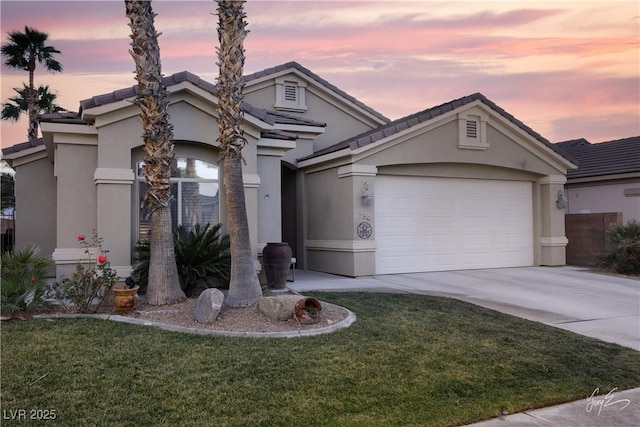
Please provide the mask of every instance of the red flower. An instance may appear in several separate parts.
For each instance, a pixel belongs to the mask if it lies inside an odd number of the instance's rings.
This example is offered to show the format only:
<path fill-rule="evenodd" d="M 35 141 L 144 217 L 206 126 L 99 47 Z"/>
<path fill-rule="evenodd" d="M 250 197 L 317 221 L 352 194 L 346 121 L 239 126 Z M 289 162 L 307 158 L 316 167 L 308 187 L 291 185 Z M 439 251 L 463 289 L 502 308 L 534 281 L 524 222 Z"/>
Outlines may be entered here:
<path fill-rule="evenodd" d="M 78 234 L 76 238 L 78 242 L 79 241 L 83 241 L 85 240 L 85 236 L 82 234 Z"/>
<path fill-rule="evenodd" d="M 106 262 L 107 261 L 107 257 L 104 255 L 99 255 L 97 258 L 97 262 L 100 264 L 102 264 Z"/>
<path fill-rule="evenodd" d="M 36 281 L 37 280 L 35 276 L 31 276 L 30 281 L 32 283 Z"/>

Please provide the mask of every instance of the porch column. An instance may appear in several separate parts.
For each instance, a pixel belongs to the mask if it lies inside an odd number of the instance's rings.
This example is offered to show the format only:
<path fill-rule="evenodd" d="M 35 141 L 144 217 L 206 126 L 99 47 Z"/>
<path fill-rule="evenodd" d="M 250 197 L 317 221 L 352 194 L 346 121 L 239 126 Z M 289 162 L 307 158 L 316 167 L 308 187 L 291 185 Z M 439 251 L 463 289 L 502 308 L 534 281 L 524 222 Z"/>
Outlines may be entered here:
<path fill-rule="evenodd" d="M 540 264 L 550 266 L 560 266 L 566 264 L 566 246 L 568 242 L 565 233 L 565 211 L 561 200 L 564 195 L 564 185 L 566 182 L 566 175 L 550 175 L 539 179 L 540 189 L 541 213 L 540 248 Z"/>
<path fill-rule="evenodd" d="M 132 272 L 131 257 L 132 252 L 131 243 L 131 202 L 132 198 L 131 193 L 134 176 L 132 169 L 106 168 L 96 168 L 94 179 L 97 189 L 97 234 L 103 238 L 103 248 L 109 251 L 107 256 L 112 266 L 121 278 L 128 277 Z"/>

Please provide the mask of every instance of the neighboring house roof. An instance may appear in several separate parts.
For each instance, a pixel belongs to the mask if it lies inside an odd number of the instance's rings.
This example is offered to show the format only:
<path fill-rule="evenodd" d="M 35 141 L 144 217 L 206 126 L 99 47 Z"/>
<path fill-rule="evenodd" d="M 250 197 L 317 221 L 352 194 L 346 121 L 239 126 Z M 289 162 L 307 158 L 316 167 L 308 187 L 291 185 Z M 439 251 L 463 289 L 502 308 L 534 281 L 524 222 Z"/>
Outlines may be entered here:
<path fill-rule="evenodd" d="M 245 76 L 245 81 L 249 83 L 254 80 L 270 76 L 270 75 L 293 69 L 297 70 L 308 77 L 339 96 L 346 99 L 384 122 L 389 123 L 390 119 L 368 106 L 311 71 L 295 61 L 291 61 L 283 64 L 250 74 Z"/>
<path fill-rule="evenodd" d="M 555 145 L 576 159 L 579 163 L 578 169 L 568 171 L 567 179 L 584 178 L 590 177 L 640 172 L 640 136 L 636 136 L 593 144 L 583 138 L 556 143 Z"/>
<path fill-rule="evenodd" d="M 426 122 L 439 116 L 462 106 L 476 101 L 480 101 L 505 118 L 522 130 L 554 151 L 568 160 L 572 162 L 574 161 L 562 151 L 558 149 L 551 143 L 540 135 L 480 93 L 476 93 L 422 111 L 396 120 L 384 125 L 328 147 L 300 160 L 304 160 L 313 158 L 348 148 L 352 150 L 371 144 L 405 130 L 421 123 Z"/>

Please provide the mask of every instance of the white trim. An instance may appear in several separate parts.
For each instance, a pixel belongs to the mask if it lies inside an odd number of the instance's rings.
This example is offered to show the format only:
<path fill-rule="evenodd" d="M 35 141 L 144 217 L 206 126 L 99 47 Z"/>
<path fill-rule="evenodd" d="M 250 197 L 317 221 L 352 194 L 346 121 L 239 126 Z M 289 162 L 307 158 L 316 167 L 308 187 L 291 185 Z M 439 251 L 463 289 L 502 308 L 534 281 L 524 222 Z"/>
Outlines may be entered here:
<path fill-rule="evenodd" d="M 13 168 L 42 159 L 48 158 L 48 155 L 46 151 L 46 147 L 43 145 L 18 152 L 3 156 L 3 160 L 9 160 L 12 168 Z"/>
<path fill-rule="evenodd" d="M 297 144 L 296 140 L 286 140 L 267 138 L 260 138 L 257 143 L 257 155 L 262 156 L 273 156 L 282 157 L 285 153 L 285 152 L 296 148 Z"/>
<path fill-rule="evenodd" d="M 89 257 L 85 251 L 85 249 L 79 248 L 56 248 L 52 254 L 52 258 L 56 265 L 72 264 L 83 263 L 89 263 Z M 94 247 L 89 248 L 90 255 L 92 263 L 99 253 L 98 248 Z"/>
<path fill-rule="evenodd" d="M 584 183 L 595 183 L 602 182 L 603 185 L 612 184 L 608 181 L 618 180 L 640 178 L 640 172 L 631 172 L 629 173 L 615 174 L 595 176 L 591 177 L 575 178 L 568 179 L 567 184 L 568 185 Z"/>
<path fill-rule="evenodd" d="M 568 243 L 568 239 L 564 236 L 555 236 L 551 237 L 542 237 L 540 238 L 540 242 L 541 246 L 546 247 L 565 247 Z"/>
<path fill-rule="evenodd" d="M 94 174 L 94 179 L 96 184 L 120 184 L 131 185 L 134 181 L 135 177 L 132 169 L 128 169 L 114 168 L 97 168 Z"/>
<path fill-rule="evenodd" d="M 260 186 L 261 180 L 260 176 L 256 174 L 243 174 L 243 186 L 246 188 L 257 188 Z"/>
<path fill-rule="evenodd" d="M 549 175 L 543 177 L 539 179 L 539 183 L 543 185 L 556 184 L 564 184 L 568 181 L 567 180 L 565 175 Z"/>
<path fill-rule="evenodd" d="M 373 165 L 350 164 L 350 165 L 343 166 L 338 168 L 338 177 L 342 178 L 354 176 L 358 176 L 375 177 L 377 174 L 377 167 Z"/>
<path fill-rule="evenodd" d="M 307 250 L 331 251 L 342 252 L 375 252 L 376 248 L 377 248 L 375 240 L 306 240 L 305 245 Z"/>

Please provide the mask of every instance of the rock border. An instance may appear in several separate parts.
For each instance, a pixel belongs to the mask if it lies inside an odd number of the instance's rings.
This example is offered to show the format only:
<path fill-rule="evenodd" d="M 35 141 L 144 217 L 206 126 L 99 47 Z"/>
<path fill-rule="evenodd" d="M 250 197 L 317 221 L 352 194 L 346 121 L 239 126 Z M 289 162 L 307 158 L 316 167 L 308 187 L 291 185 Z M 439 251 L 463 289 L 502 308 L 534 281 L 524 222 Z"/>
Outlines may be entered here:
<path fill-rule="evenodd" d="M 293 331 L 267 332 L 260 332 L 246 331 L 248 332 L 215 330 L 181 326 L 168 323 L 153 321 L 114 314 L 97 314 L 65 313 L 43 314 L 33 316 L 34 319 L 52 319 L 75 318 L 93 318 L 145 326 L 155 327 L 164 330 L 175 332 L 191 333 L 201 335 L 208 335 L 230 337 L 275 338 L 293 338 L 314 336 L 332 333 L 338 330 L 350 327 L 357 319 L 355 313 L 343 307 L 348 313 L 347 317 L 339 322 L 328 326 L 310 329 Z"/>

